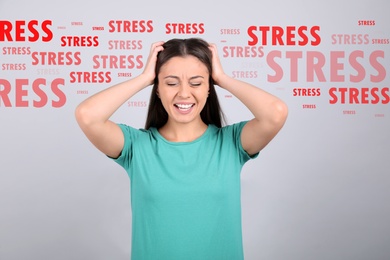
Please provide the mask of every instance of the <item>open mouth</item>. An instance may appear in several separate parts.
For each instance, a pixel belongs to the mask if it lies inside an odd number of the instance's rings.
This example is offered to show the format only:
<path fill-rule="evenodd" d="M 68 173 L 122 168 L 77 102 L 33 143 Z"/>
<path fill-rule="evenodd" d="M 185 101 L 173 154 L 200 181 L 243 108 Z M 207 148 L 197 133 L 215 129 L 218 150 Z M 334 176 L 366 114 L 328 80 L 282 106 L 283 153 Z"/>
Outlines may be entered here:
<path fill-rule="evenodd" d="M 186 112 L 184 111 L 188 111 L 195 105 L 194 103 L 190 104 L 180 104 L 178 103 L 173 105 L 181 111 Z"/>

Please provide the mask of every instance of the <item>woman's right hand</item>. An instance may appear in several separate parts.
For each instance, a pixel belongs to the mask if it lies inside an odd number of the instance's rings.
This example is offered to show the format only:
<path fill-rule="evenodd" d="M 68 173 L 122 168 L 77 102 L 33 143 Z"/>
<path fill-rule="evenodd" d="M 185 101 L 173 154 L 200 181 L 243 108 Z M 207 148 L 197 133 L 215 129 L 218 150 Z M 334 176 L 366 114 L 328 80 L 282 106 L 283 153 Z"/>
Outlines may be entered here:
<path fill-rule="evenodd" d="M 160 41 L 153 44 L 152 45 L 148 59 L 143 72 L 138 76 L 105 89 L 91 96 L 78 105 L 75 112 L 77 121 L 80 127 L 91 142 L 101 151 L 108 156 L 115 158 L 121 153 L 124 143 L 124 136 L 120 127 L 109 119 L 116 110 L 139 91 L 148 86 L 153 84 L 155 77 L 155 70 L 157 59 L 157 54 L 162 51 L 164 42 Z"/>
<path fill-rule="evenodd" d="M 147 79 L 149 83 L 148 85 L 152 85 L 156 76 L 155 74 L 155 70 L 157 59 L 157 57 L 158 53 L 164 49 L 163 47 L 164 41 L 160 41 L 152 44 L 151 47 L 148 59 L 147 60 L 144 70 L 142 73 Z"/>

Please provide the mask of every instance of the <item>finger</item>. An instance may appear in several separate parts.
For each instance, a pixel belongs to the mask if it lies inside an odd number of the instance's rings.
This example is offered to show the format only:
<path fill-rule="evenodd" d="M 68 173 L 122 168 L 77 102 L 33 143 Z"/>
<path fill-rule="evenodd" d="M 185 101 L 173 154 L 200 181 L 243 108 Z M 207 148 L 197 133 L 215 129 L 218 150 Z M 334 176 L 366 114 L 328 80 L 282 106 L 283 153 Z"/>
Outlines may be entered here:
<path fill-rule="evenodd" d="M 150 54 L 157 53 L 158 53 L 158 52 L 163 50 L 163 44 L 166 42 L 162 41 L 158 41 L 160 42 L 156 42 L 151 45 Z"/>
<path fill-rule="evenodd" d="M 156 48 L 155 47 L 163 45 L 165 42 L 163 41 L 160 41 L 152 43 L 152 48 Z"/>
<path fill-rule="evenodd" d="M 213 50 L 216 50 L 217 48 L 216 44 L 212 43 L 209 43 L 209 48 Z"/>
<path fill-rule="evenodd" d="M 209 48 L 212 53 L 213 58 L 217 58 L 218 57 L 218 53 L 217 46 L 215 44 L 211 44 L 209 47 Z"/>

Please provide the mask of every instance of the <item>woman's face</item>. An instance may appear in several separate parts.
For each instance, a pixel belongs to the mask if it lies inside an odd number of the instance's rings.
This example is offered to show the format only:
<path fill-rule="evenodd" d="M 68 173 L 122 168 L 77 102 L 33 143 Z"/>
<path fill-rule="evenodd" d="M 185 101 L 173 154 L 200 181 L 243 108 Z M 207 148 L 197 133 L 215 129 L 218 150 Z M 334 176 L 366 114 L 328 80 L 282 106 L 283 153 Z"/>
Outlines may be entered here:
<path fill-rule="evenodd" d="M 191 55 L 184 57 L 174 57 L 167 61 L 160 69 L 158 76 L 159 83 L 157 91 L 159 97 L 168 115 L 168 123 L 201 123 L 201 119 L 200 114 L 208 98 L 209 86 L 209 73 L 206 66 L 197 58 Z"/>

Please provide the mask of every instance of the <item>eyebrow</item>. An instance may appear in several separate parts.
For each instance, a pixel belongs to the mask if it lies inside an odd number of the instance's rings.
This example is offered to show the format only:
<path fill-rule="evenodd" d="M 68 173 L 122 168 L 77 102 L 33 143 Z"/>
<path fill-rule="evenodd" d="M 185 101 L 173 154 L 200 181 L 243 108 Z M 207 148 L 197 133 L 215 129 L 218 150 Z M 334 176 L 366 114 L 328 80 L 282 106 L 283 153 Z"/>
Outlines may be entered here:
<path fill-rule="evenodd" d="M 171 75 L 167 75 L 169 76 L 164 77 L 164 79 L 170 78 L 179 79 L 179 77 L 177 76 Z M 200 78 L 205 78 L 202 76 L 198 75 L 196 76 L 190 77 L 190 80 Z"/>

